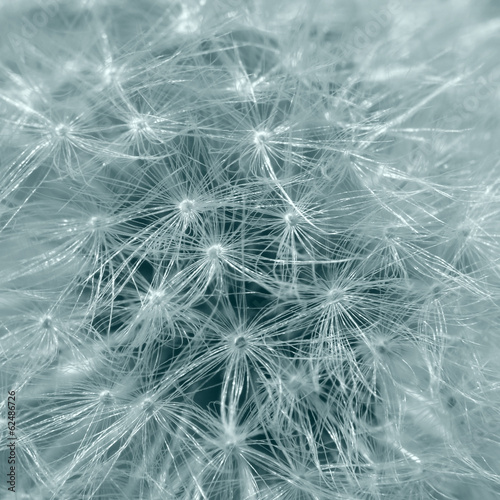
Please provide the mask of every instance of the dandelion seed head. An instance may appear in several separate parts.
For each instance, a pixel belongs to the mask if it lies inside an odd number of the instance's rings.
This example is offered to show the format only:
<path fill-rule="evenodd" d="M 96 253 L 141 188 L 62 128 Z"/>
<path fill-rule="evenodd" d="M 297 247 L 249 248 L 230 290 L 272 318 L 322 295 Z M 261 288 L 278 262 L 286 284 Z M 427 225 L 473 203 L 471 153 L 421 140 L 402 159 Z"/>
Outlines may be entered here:
<path fill-rule="evenodd" d="M 114 400 L 114 396 L 110 390 L 104 390 L 99 393 L 99 401 L 102 405 L 107 406 L 109 406 L 113 404 Z"/>
<path fill-rule="evenodd" d="M 304 385 L 303 380 L 302 380 L 300 375 L 298 374 L 294 374 L 287 377 L 286 381 L 286 385 L 288 389 L 291 393 L 298 394 Z"/>
<path fill-rule="evenodd" d="M 98 68 L 97 73 L 101 76 L 104 87 L 108 87 L 114 83 L 119 82 L 123 70 L 111 63 L 108 63 Z"/>
<path fill-rule="evenodd" d="M 326 295 L 326 304 L 329 305 L 335 305 L 340 303 L 344 301 L 345 299 L 345 290 L 342 289 L 338 287 L 333 287 L 328 290 L 328 291 Z"/>
<path fill-rule="evenodd" d="M 146 304 L 151 307 L 156 308 L 161 306 L 165 304 L 166 295 L 164 290 L 158 289 L 160 290 L 151 290 L 147 293 L 146 300 Z"/>
<path fill-rule="evenodd" d="M 151 415 L 154 413 L 155 407 L 155 402 L 149 397 L 145 397 L 140 403 L 140 407 L 143 412 L 147 415 Z"/>
<path fill-rule="evenodd" d="M 147 121 L 144 117 L 133 117 L 129 122 L 129 128 L 135 135 L 151 133 L 151 128 Z"/>
<path fill-rule="evenodd" d="M 50 315 L 44 315 L 40 320 L 40 324 L 43 330 L 48 330 L 52 329 L 53 325 L 53 321 Z"/>
<path fill-rule="evenodd" d="M 91 216 L 88 222 L 88 224 L 91 228 L 95 228 L 98 224 L 100 220 L 99 216 Z"/>
<path fill-rule="evenodd" d="M 179 203 L 178 208 L 182 214 L 189 217 L 190 216 L 195 212 L 195 201 L 191 199 L 184 199 Z"/>
<path fill-rule="evenodd" d="M 70 126 L 64 123 L 59 123 L 54 127 L 53 132 L 56 137 L 60 139 L 64 139 L 71 135 L 72 129 Z"/>
<path fill-rule="evenodd" d="M 294 228 L 298 226 L 300 221 L 300 217 L 297 213 L 293 212 L 290 212 L 285 214 L 284 219 L 286 223 L 289 227 Z"/>
<path fill-rule="evenodd" d="M 234 76 L 234 83 L 231 88 L 239 95 L 243 97 L 248 98 L 252 96 L 254 91 L 254 86 L 246 74 L 239 72 Z"/>
<path fill-rule="evenodd" d="M 265 130 L 262 130 L 254 132 L 254 143 L 259 147 L 264 145 L 270 138 L 272 134 L 269 131 Z"/>
<path fill-rule="evenodd" d="M 218 244 L 215 244 L 211 246 L 205 251 L 209 260 L 214 261 L 220 259 L 224 253 L 224 249 L 222 245 Z"/>
<path fill-rule="evenodd" d="M 234 424 L 230 423 L 224 426 L 223 442 L 225 450 L 232 450 L 239 447 L 246 441 L 246 437 L 245 433 L 238 430 Z"/>
<path fill-rule="evenodd" d="M 93 232 L 99 230 L 97 229 L 102 229 L 110 223 L 110 219 L 104 215 L 98 214 L 99 215 L 94 215 L 89 218 L 87 222 L 87 224 L 89 231 Z"/>
<path fill-rule="evenodd" d="M 370 356 L 374 356 L 379 359 L 383 359 L 389 356 L 394 353 L 395 341 L 392 334 L 391 335 L 387 335 L 382 332 L 378 331 L 371 333 L 367 334 L 367 343 L 370 350 Z"/>
<path fill-rule="evenodd" d="M 63 66 L 63 70 L 68 76 L 72 76 L 75 74 L 79 73 L 82 69 L 82 64 L 78 61 L 74 59 L 70 59 L 65 62 Z"/>
<path fill-rule="evenodd" d="M 473 238 L 474 234 L 474 224 L 470 219 L 466 219 L 466 220 L 460 223 L 457 228 L 457 237 L 462 241 L 466 241 Z"/>
<path fill-rule="evenodd" d="M 198 30 L 200 25 L 199 12 L 199 7 L 192 6 L 190 7 L 184 4 L 181 4 L 181 11 L 177 18 L 174 29 L 177 32 L 181 34 L 189 34 L 194 33 Z M 202 6 L 206 2 L 202 1 L 198 3 Z"/>
<path fill-rule="evenodd" d="M 238 335 L 234 340 L 234 345 L 237 349 L 242 350 L 247 346 L 247 341 L 244 335 Z"/>
<path fill-rule="evenodd" d="M 388 346 L 386 342 L 382 341 L 379 341 L 374 344 L 375 349 L 378 355 L 384 356 L 388 354 L 389 352 Z"/>
<path fill-rule="evenodd" d="M 493 139 L 498 135 L 498 77 L 493 43 L 498 31 L 497 8 L 480 9 L 492 1 L 457 0 L 472 16 L 451 16 L 442 2 L 390 2 L 389 9 L 371 9 L 368 0 L 321 2 L 282 2 L 273 7 L 262 0 L 173 0 L 81 0 L 66 2 L 29 0 L 6 10 L 7 39 L 16 49 L 0 48 L 1 206 L 0 251 L 3 287 L 0 296 L 1 375 L 24 391 L 18 490 L 28 498 L 111 498 L 248 499 L 329 498 L 490 498 L 500 484 L 497 448 L 499 387 L 497 342 L 499 271 L 498 157 Z M 445 121 L 445 114 L 459 115 L 457 124 Z M 450 44 L 450 34 L 466 43 Z"/>

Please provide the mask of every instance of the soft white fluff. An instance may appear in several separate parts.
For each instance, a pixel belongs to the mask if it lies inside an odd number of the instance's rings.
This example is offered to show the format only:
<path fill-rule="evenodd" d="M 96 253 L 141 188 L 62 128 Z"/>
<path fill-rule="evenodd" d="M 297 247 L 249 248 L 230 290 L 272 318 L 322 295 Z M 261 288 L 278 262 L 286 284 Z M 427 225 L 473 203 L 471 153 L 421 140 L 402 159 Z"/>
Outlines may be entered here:
<path fill-rule="evenodd" d="M 17 391 L 17 499 L 175 500 L 492 500 L 500 497 L 500 301 L 500 165 L 498 152 L 500 81 L 496 55 L 500 32 L 500 13 L 494 1 L 337 0 L 270 2 L 266 0 L 23 1 L 0 3 L 0 359 L 2 420 L 6 414 L 7 390 Z"/>

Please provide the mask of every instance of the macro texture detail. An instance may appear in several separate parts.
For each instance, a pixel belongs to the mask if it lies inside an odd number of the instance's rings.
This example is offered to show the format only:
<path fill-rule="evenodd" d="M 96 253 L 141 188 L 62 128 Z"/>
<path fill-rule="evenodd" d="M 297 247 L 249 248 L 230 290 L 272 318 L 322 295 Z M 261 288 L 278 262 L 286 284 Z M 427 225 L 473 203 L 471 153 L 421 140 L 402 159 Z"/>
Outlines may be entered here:
<path fill-rule="evenodd" d="M 46 500 L 492 500 L 500 498 L 500 91 L 500 10 L 496 1 L 242 0 L 21 0 L 0 2 L 0 373 L 1 499 Z"/>

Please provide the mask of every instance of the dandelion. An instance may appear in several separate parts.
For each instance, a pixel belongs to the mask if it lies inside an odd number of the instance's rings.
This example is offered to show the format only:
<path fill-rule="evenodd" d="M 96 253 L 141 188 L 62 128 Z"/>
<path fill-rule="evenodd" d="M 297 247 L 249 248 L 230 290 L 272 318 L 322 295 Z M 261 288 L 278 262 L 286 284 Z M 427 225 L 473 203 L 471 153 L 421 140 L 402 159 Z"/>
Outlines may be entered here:
<path fill-rule="evenodd" d="M 26 499 L 257 500 L 494 499 L 500 494 L 498 304 L 498 160 L 492 141 L 498 131 L 498 79 L 493 48 L 498 32 L 498 11 L 486 0 L 399 5 L 395 2 L 293 2 L 175 0 L 47 2 L 24 1 L 0 6 L 0 263 L 0 387 L 16 394 L 16 496 Z M 12 405 L 0 398 L 2 434 L 5 439 Z"/>
<path fill-rule="evenodd" d="M 14 377 L 15 385 L 20 388 L 25 384 L 39 371 L 49 366 L 61 356 L 85 350 L 87 342 L 93 338 L 95 334 L 91 326 L 90 318 L 86 316 L 86 304 L 74 295 L 74 305 L 62 300 L 60 295 L 29 292 L 15 292 L 7 289 L 4 294 L 11 297 L 3 304 L 3 310 L 1 325 L 3 342 L 5 347 L 2 349 L 1 364 Z"/>
<path fill-rule="evenodd" d="M 179 283 L 179 271 L 167 268 L 162 270 L 159 266 L 153 272 L 151 281 L 139 272 L 130 280 L 118 285 L 119 281 L 112 284 L 117 286 L 103 290 L 103 300 L 111 301 L 113 311 L 111 316 L 102 318 L 99 329 L 107 334 L 110 343 L 114 345 L 126 345 L 132 350 L 140 348 L 146 351 L 152 351 L 161 345 L 179 341 L 194 336 L 202 324 L 204 315 L 191 308 L 192 304 L 186 292 L 181 290 Z M 126 268 L 126 277 L 129 277 L 130 270 Z M 145 269 L 147 265 L 143 263 L 141 268 Z M 139 269 L 139 264 L 134 267 Z M 196 296 L 191 299 L 196 300 Z"/>

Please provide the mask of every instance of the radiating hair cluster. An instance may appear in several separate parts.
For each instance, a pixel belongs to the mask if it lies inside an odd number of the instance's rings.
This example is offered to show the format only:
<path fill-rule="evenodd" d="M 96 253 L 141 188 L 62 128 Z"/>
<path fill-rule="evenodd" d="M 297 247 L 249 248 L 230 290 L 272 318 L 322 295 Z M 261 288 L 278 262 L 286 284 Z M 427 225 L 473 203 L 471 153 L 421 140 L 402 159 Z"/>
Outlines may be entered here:
<path fill-rule="evenodd" d="M 496 139 L 499 133 L 500 81 L 495 51 L 500 35 L 500 12 L 494 2 L 469 0 L 433 2 L 346 0 L 293 1 L 237 0 L 21 1 L 0 3 L 0 414 L 2 442 L 7 440 L 7 391 L 16 392 L 16 498 L 47 500 L 493 500 L 500 497 L 500 164 Z"/>

